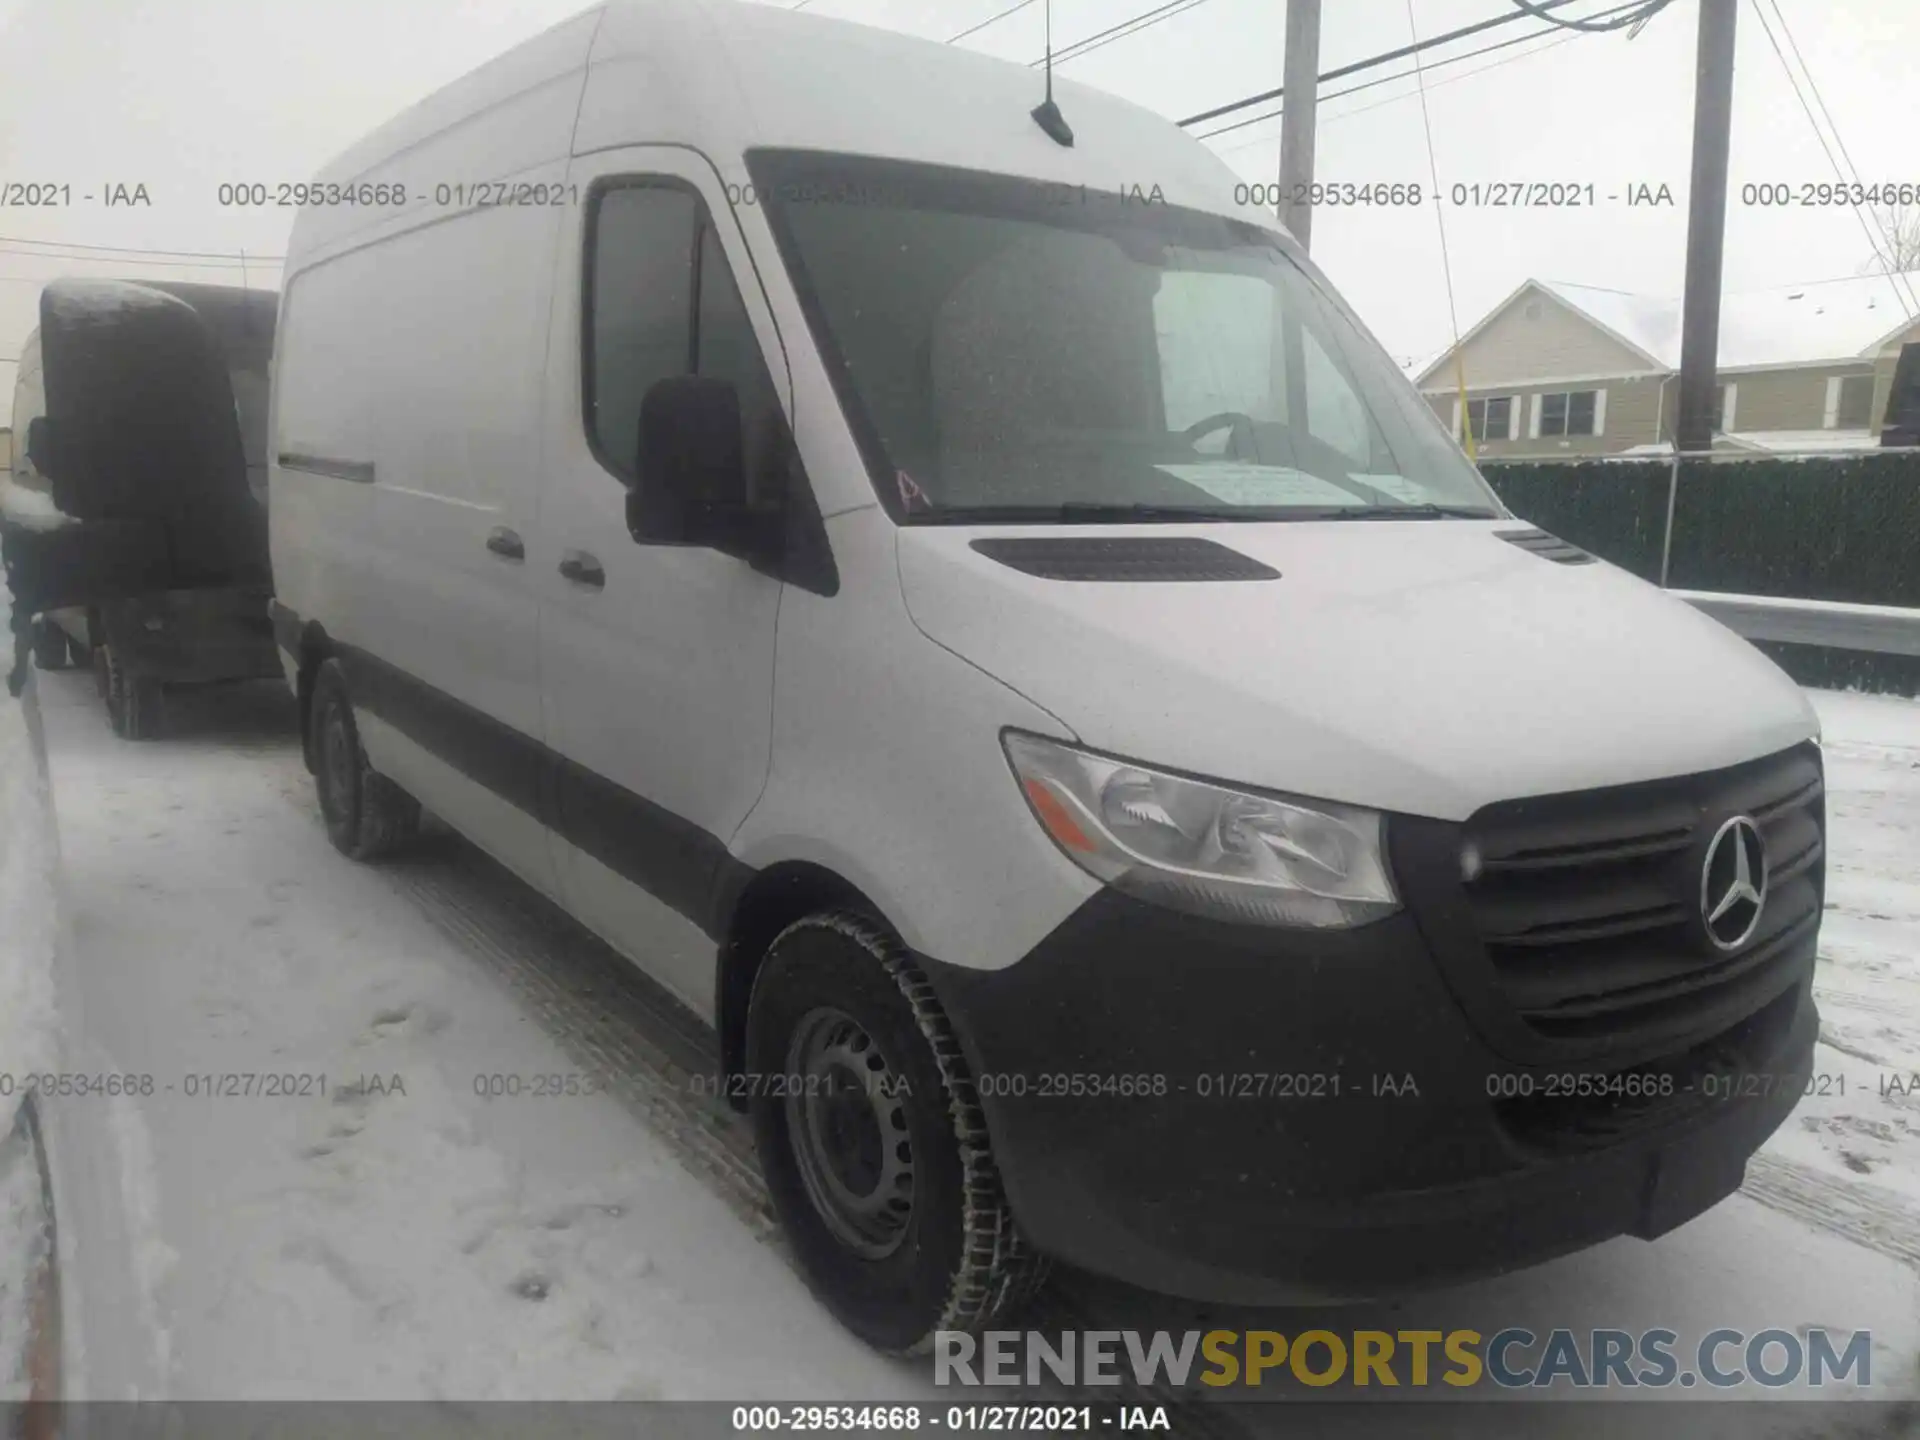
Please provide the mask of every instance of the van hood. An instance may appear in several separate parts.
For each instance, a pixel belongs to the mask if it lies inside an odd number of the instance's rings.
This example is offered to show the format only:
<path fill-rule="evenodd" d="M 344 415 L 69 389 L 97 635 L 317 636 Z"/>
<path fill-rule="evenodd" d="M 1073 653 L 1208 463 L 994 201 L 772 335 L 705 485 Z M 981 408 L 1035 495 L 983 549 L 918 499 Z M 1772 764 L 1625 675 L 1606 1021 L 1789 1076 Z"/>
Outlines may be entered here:
<path fill-rule="evenodd" d="M 1395 520 L 1166 526 L 900 527 L 897 540 L 905 605 L 922 632 L 1050 711 L 1088 748 L 1245 785 L 1456 821 L 1492 801 L 1709 771 L 1770 753 L 1819 734 L 1814 710 L 1795 684 L 1752 645 L 1689 605 L 1607 563 L 1559 564 L 1499 538 L 1529 528 L 1520 521 Z M 1087 581 L 1031 575 L 973 549 L 973 541 L 1018 537 L 1088 541 L 1173 536 L 1204 537 L 1280 572 L 1268 579 Z"/>

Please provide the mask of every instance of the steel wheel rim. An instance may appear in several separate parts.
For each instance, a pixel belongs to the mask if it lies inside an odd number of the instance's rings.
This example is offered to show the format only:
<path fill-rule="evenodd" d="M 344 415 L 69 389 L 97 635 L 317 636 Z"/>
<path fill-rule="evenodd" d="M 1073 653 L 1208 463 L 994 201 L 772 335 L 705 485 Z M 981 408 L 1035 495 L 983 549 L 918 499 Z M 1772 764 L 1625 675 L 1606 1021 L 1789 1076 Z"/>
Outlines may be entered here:
<path fill-rule="evenodd" d="M 905 1240 L 913 1212 L 915 1167 L 904 1100 L 906 1088 L 873 1038 L 847 1013 L 827 1006 L 811 1010 L 794 1029 L 788 1049 L 783 1102 L 790 1144 L 804 1189 L 816 1213 L 839 1243 L 864 1258 L 877 1261 L 895 1252 Z"/>

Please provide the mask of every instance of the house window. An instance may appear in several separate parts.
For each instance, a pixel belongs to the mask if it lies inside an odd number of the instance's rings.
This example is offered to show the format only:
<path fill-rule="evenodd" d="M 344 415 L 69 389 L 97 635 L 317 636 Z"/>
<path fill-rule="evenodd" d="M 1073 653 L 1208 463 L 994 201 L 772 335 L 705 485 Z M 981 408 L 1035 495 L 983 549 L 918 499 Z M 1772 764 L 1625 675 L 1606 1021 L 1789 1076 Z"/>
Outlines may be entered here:
<path fill-rule="evenodd" d="M 1586 390 L 1542 395 L 1540 432 L 1541 436 L 1590 436 L 1596 434 L 1597 391 Z"/>
<path fill-rule="evenodd" d="M 1851 430 L 1869 429 L 1875 377 L 1867 375 L 1841 377 L 1838 393 L 1838 402 L 1835 413 L 1835 428 Z"/>
<path fill-rule="evenodd" d="M 1510 437 L 1514 398 L 1509 395 L 1467 401 L 1466 410 L 1467 423 L 1476 442 L 1484 442 L 1489 439 L 1504 440 Z"/>

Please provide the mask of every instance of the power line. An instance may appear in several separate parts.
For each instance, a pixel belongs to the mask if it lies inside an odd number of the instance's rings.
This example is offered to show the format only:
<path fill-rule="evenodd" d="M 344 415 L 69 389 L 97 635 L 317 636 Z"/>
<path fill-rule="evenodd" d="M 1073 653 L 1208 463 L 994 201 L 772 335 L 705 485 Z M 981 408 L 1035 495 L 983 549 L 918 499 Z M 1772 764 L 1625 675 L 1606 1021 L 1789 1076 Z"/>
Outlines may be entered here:
<path fill-rule="evenodd" d="M 1811 71 L 1792 36 L 1784 15 L 1775 2 L 1772 7 L 1781 31 L 1805 73 L 1807 85 L 1827 122 L 1845 165 L 1844 169 L 1830 148 L 1789 64 L 1767 20 L 1766 7 L 1756 0 L 1756 15 L 1800 102 L 1830 163 L 1843 183 L 1862 184 L 1861 176 L 1820 93 Z M 1892 250 L 1893 236 L 1883 230 L 1877 239 L 1862 206 L 1854 203 L 1851 207 L 1860 222 L 1876 257 L 1886 264 L 1893 288 L 1905 314 L 1912 320 L 1915 309 L 1912 281 L 1894 275 L 1898 267 L 1893 253 L 1881 254 L 1880 239 L 1887 239 Z"/>
<path fill-rule="evenodd" d="M 1548 31 L 1535 31 L 1529 34 L 1503 40 L 1433 62 L 1425 68 L 1431 70 L 1545 38 Z M 1537 49 L 1437 82 L 1435 86 L 1450 83 L 1537 55 L 1579 38 L 1577 33 L 1566 33 L 1551 39 Z M 1318 102 L 1323 103 L 1417 75 L 1414 69 L 1376 78 L 1320 97 Z M 1203 140 L 1278 118 L 1282 110 L 1275 110 L 1202 133 L 1195 137 Z M 1614 6 L 1614 11 L 1597 12 L 1603 15 L 1642 4 L 1645 0 L 1627 0 L 1626 4 Z M 1327 119 L 1332 120 L 1366 112 L 1376 106 L 1364 106 Z M 1396 103 L 1414 96 L 1410 93 L 1389 98 L 1379 104 Z"/>
<path fill-rule="evenodd" d="M 1554 27 L 1582 33 L 1605 33 L 1645 23 L 1671 4 L 1673 0 L 1638 0 L 1636 12 L 1603 21 L 1600 16 L 1576 17 L 1556 17 L 1547 13 L 1553 6 L 1534 0 L 1510 0 L 1520 11 L 1545 21 Z"/>
<path fill-rule="evenodd" d="M 1460 332 L 1444 215 L 1446 208 L 1436 203 L 1434 208 L 1440 243 L 1444 285 L 1447 299 L 1463 431 L 1469 460 L 1477 464 L 1477 441 L 1468 412 L 1464 361 L 1460 347 Z M 1437 168 L 1437 157 L 1427 100 L 1423 64 L 1416 58 L 1416 73 L 1430 177 L 1437 203 L 1440 190 Z M 1410 34 L 1418 39 L 1413 0 L 1405 0 Z"/>
<path fill-rule="evenodd" d="M 92 251 L 117 254 L 191 257 L 238 262 L 244 253 L 240 251 L 226 252 L 179 251 L 150 247 L 124 247 L 87 244 L 79 242 L 50 241 L 0 235 L 0 246 L 48 246 L 60 251 Z M 286 259 L 286 255 L 246 255 L 248 260 L 277 261 Z M 56 253 L 48 258 L 80 258 Z M 40 253 L 32 250 L 18 253 Z"/>
<path fill-rule="evenodd" d="M 134 266 L 152 266 L 174 271 L 199 270 L 244 274 L 250 270 L 261 271 L 278 267 L 273 265 L 254 266 L 236 261 L 225 262 L 205 261 L 179 261 L 132 256 L 50 255 L 39 252 L 16 251 L 0 246 L 0 254 L 77 264 L 102 265 L 119 267 Z M 56 277 L 9 277 L 43 284 Z"/>
<path fill-rule="evenodd" d="M 1019 0 L 1015 4 L 952 37 L 944 43 L 951 44 L 956 43 L 1020 11 L 1030 7 L 1037 0 Z"/>
<path fill-rule="evenodd" d="M 1328 71 L 1317 78 L 1321 82 L 1336 79 L 1491 29 L 1525 19 L 1525 12 L 1510 12 L 1421 41 Z M 1177 121 L 1183 127 L 1208 120 L 1281 97 L 1285 87 L 1278 87 Z M 1542 0 L 1542 9 L 1554 9 L 1570 4 L 1575 0 Z"/>
<path fill-rule="evenodd" d="M 1157 7 L 1071 44 L 1054 53 L 1052 59 L 1055 64 L 1077 58 L 1204 5 L 1209 0 L 1169 0 Z M 1046 62 L 1044 56 L 1029 63 L 1029 68 L 1037 68 Z"/>

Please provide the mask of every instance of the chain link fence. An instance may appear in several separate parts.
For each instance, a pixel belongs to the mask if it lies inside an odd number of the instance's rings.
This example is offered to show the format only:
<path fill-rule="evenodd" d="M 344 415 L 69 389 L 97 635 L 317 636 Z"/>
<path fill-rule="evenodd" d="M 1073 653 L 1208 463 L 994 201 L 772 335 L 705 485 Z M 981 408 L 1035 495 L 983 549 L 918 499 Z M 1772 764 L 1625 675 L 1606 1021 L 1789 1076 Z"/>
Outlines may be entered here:
<path fill-rule="evenodd" d="M 1487 462 L 1481 469 L 1493 487 L 1519 516 L 1645 579 L 1683 589 L 1920 608 L 1920 449 L 1889 449 L 1812 455 L 1725 455 L 1621 460 Z M 1920 658 L 1860 653 L 1810 646 L 1761 643 L 1761 647 L 1803 684 L 1920 695 Z"/>

